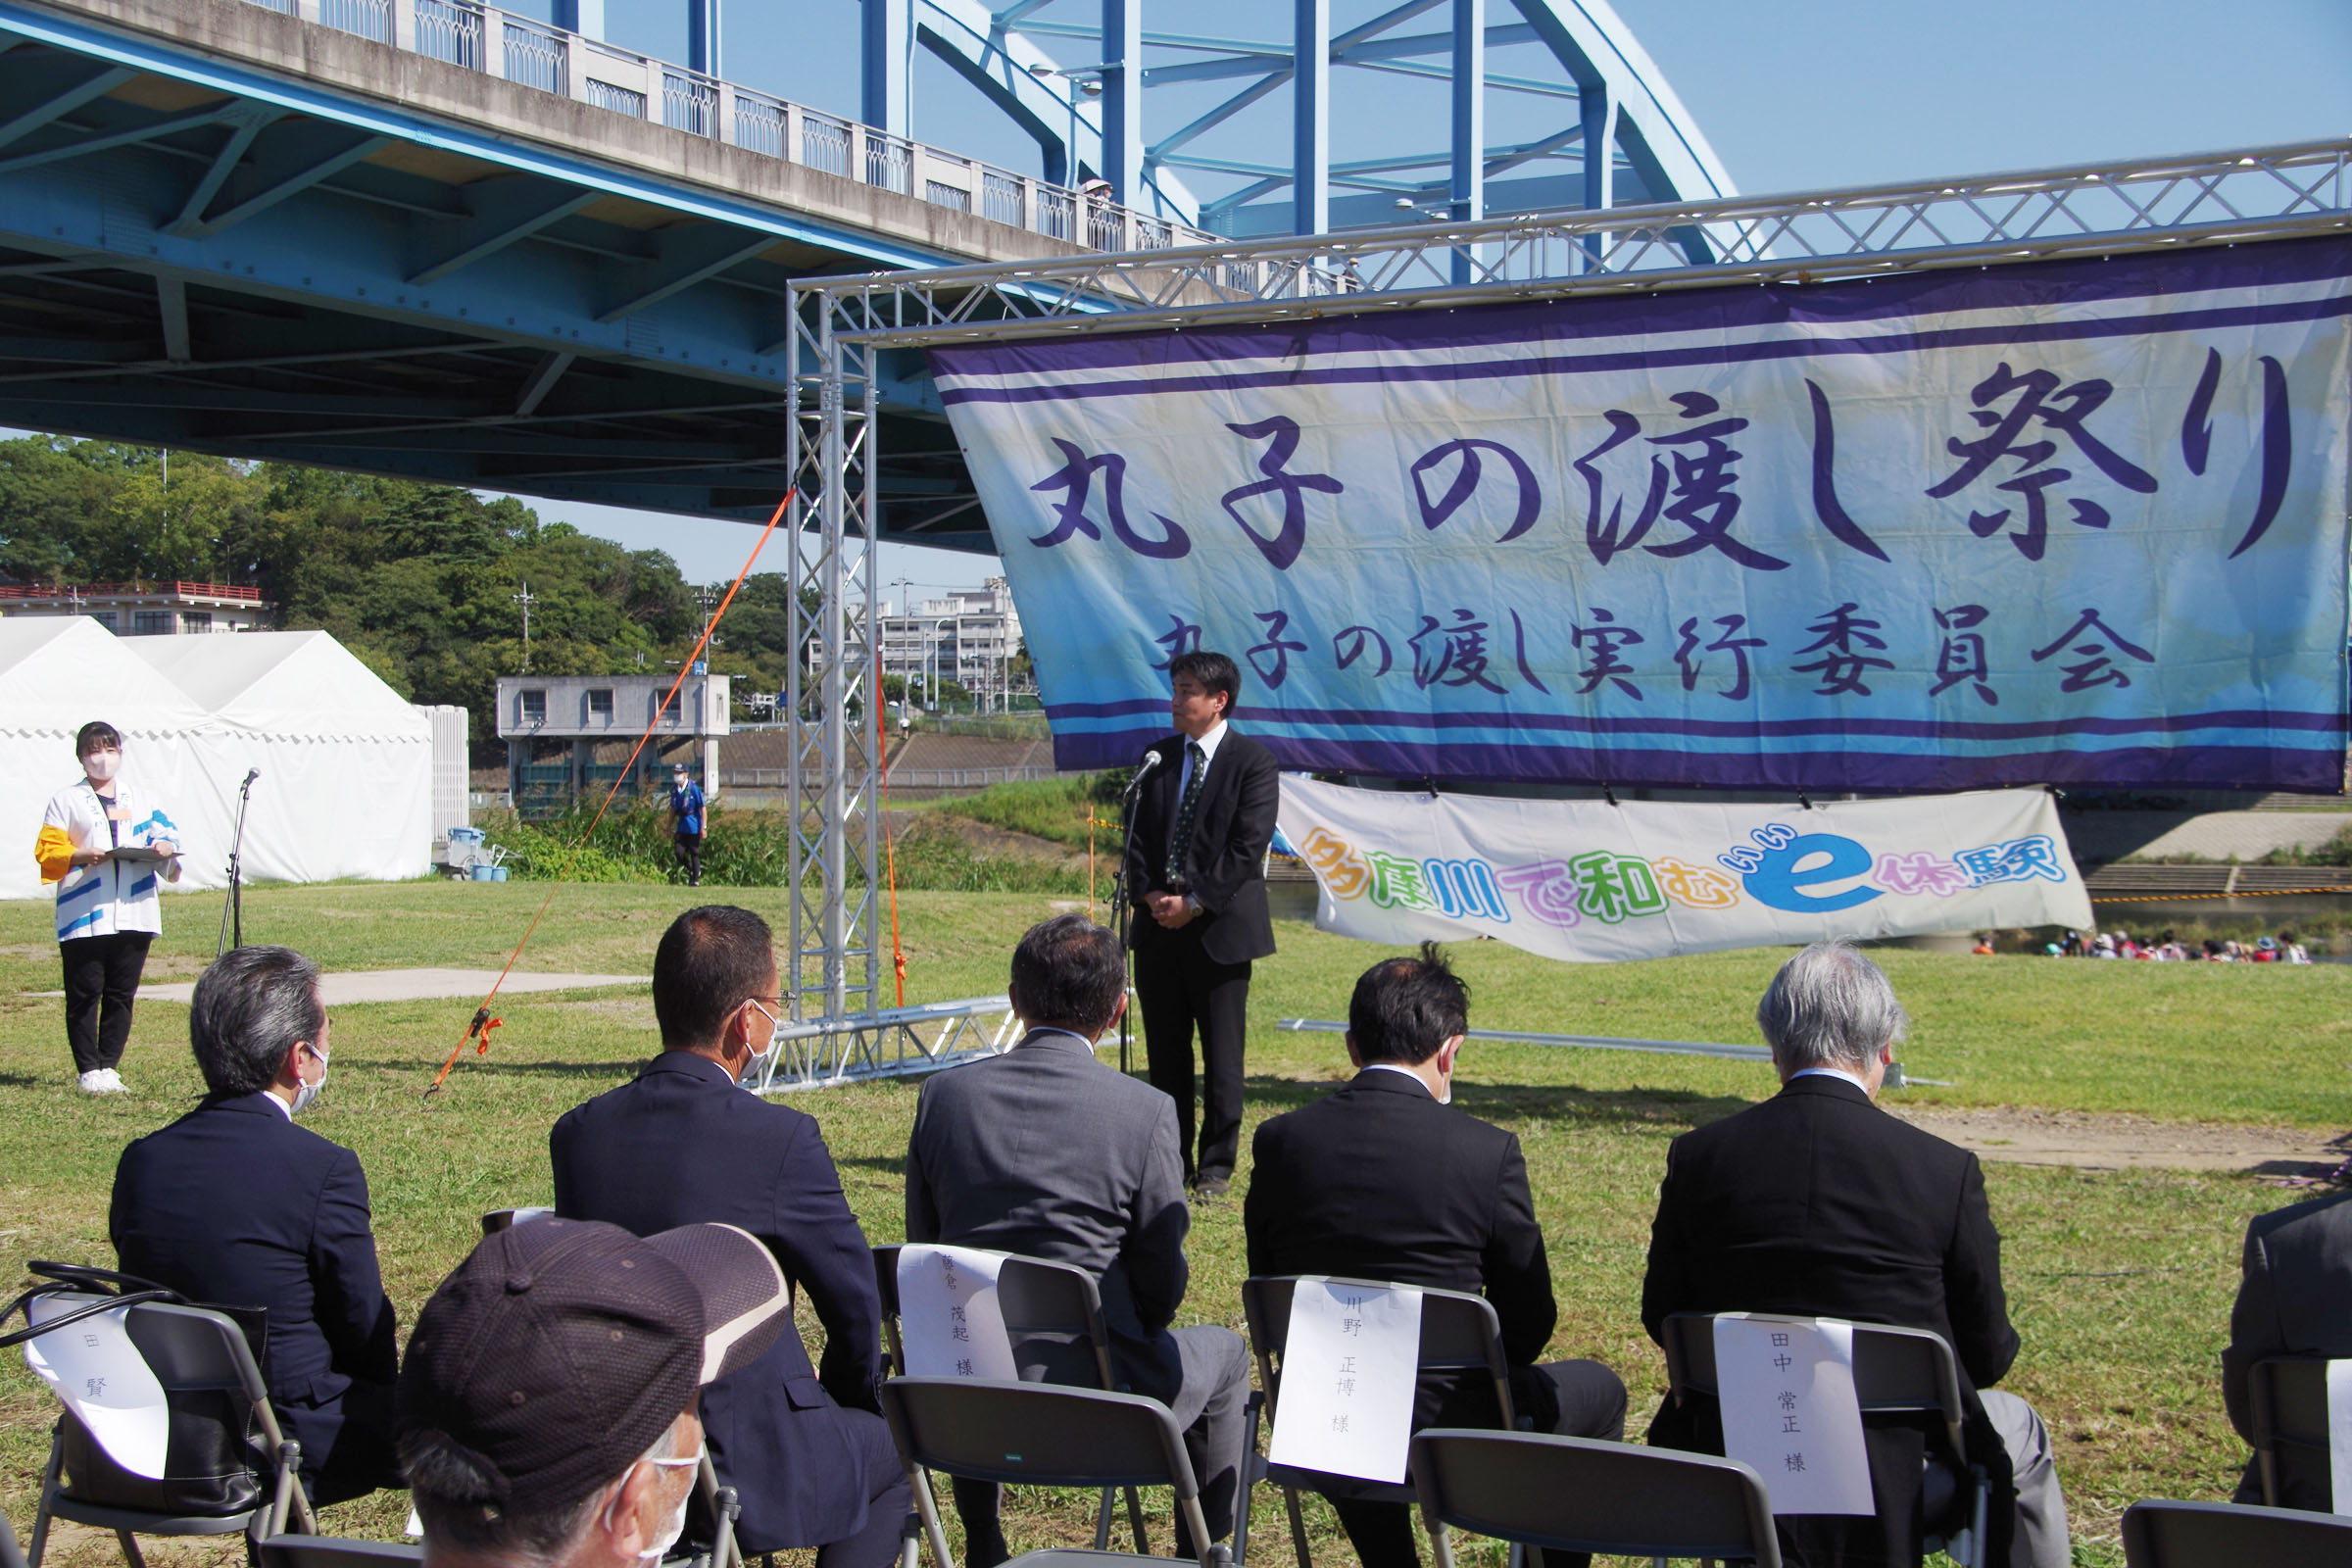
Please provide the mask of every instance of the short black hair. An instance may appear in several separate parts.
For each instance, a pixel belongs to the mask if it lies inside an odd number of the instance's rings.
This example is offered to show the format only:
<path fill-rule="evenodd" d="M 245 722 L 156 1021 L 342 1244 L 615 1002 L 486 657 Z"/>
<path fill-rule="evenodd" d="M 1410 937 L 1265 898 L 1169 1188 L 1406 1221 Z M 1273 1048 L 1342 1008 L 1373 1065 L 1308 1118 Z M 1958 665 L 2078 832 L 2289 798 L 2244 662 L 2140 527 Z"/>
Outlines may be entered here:
<path fill-rule="evenodd" d="M 657 948 L 652 984 L 654 1007 L 664 1047 L 689 1048 L 713 1044 L 726 1022 L 748 998 L 764 997 L 777 968 L 772 934 L 766 922 L 752 910 L 730 906 L 704 906 L 684 911 L 667 929 Z"/>
<path fill-rule="evenodd" d="M 1099 1035 L 1114 1020 L 1125 990 L 1125 964 L 1115 934 L 1074 911 L 1036 924 L 1025 933 L 1012 956 L 1010 975 L 1012 999 L 1022 1018 L 1031 1025 L 1062 1029 L 1089 1036 Z"/>
<path fill-rule="evenodd" d="M 1394 957 L 1376 964 L 1359 977 L 1349 1003 L 1348 1023 L 1358 1056 L 1366 1064 L 1383 1061 L 1415 1066 L 1430 1059 L 1447 1039 L 1466 1032 L 1469 987 L 1455 974 L 1436 942 L 1424 942 L 1418 957 Z"/>
<path fill-rule="evenodd" d="M 1199 681 L 1208 693 L 1224 695 L 1227 700 L 1222 717 L 1233 718 L 1241 683 L 1239 669 L 1230 658 L 1218 652 L 1197 650 L 1178 656 L 1168 665 L 1171 684 L 1177 676 L 1189 676 Z"/>
<path fill-rule="evenodd" d="M 122 740 L 119 730 L 105 721 L 94 720 L 82 725 L 77 734 L 75 744 L 75 757 L 77 760 L 100 747 L 110 747 L 118 751 L 122 750 Z"/>
<path fill-rule="evenodd" d="M 301 1041 L 317 1041 L 325 1023 L 325 1009 L 318 996 L 318 964 L 291 949 L 271 946 L 251 946 L 232 950 L 219 957 L 198 980 L 192 996 L 189 1028 L 194 1056 L 213 1097 L 240 1097 L 260 1092 L 271 1085 L 288 1053 Z"/>

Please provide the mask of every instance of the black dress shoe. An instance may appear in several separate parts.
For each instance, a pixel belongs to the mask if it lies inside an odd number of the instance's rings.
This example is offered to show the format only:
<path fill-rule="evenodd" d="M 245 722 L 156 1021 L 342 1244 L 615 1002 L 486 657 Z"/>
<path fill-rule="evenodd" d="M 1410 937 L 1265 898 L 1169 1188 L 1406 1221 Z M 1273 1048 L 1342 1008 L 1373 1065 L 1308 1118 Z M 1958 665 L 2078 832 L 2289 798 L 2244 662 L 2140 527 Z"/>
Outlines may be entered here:
<path fill-rule="evenodd" d="M 1225 1199 L 1229 1194 L 1230 1182 L 1228 1178 L 1211 1176 L 1199 1179 L 1195 1185 L 1194 1194 L 1196 1200 L 1206 1201 Z"/>

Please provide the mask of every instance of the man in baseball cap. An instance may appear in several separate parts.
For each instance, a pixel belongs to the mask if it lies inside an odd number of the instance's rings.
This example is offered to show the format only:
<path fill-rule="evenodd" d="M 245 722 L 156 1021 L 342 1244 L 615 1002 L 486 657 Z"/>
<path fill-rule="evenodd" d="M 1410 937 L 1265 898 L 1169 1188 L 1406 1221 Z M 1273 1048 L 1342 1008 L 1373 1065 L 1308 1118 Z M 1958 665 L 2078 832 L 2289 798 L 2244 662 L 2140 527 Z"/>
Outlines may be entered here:
<path fill-rule="evenodd" d="M 492 1234 L 437 1290 L 417 1320 L 398 1380 L 396 1434 L 400 1458 L 424 1529 L 425 1561 L 434 1568 L 510 1564 L 584 1568 L 638 1568 L 659 1563 L 680 1535 L 704 1440 L 696 1403 L 703 1386 L 753 1361 L 790 1328 L 788 1287 L 769 1250 L 754 1237 L 731 1226 L 697 1223 L 640 1239 L 613 1225 L 544 1218 Z"/>

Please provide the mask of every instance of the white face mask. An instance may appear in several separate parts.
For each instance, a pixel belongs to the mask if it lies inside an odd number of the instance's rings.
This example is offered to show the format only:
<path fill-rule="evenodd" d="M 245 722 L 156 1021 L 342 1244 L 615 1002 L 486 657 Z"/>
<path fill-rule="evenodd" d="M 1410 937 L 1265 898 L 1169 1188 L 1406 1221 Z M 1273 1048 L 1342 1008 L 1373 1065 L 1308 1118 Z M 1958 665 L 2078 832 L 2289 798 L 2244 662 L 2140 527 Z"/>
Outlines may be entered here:
<path fill-rule="evenodd" d="M 81 759 L 87 776 L 94 782 L 104 784 L 112 781 L 119 771 L 121 760 L 121 752 L 112 750 L 100 750 L 92 753 Z"/>
<path fill-rule="evenodd" d="M 683 1494 L 655 1543 L 637 1554 L 640 1560 L 658 1564 L 673 1547 L 682 1535 L 694 1488 L 690 1485 Z M 705 1446 L 699 1446 L 695 1455 L 681 1458 L 663 1455 L 650 1455 L 643 1461 L 664 1469 L 695 1469 L 700 1465 Z M 666 1446 L 670 1439 L 665 1433 L 659 1446 Z"/>
<path fill-rule="evenodd" d="M 771 1037 L 768 1047 L 753 1055 L 745 1070 L 745 1079 L 756 1081 L 763 1079 L 780 1051 L 782 1043 L 778 1035 L 780 1020 L 758 1001 L 747 999 L 748 1004 L 758 1009 L 771 1024 Z"/>
<path fill-rule="evenodd" d="M 298 1117 L 317 1100 L 326 1081 L 329 1058 L 328 1053 L 316 1046 L 307 1045 L 303 1048 L 317 1057 L 321 1068 L 317 1080 L 300 1081 L 290 1103 L 291 1114 Z"/>

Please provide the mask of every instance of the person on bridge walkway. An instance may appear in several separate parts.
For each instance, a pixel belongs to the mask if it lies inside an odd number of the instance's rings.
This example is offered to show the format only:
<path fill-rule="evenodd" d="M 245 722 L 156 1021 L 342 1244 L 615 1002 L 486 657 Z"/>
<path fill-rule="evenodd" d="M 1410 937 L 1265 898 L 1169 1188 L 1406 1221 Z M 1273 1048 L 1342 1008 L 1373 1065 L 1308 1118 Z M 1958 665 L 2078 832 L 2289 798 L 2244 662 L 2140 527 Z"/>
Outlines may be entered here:
<path fill-rule="evenodd" d="M 91 1093 L 127 1093 L 118 1070 L 130 1031 L 134 1002 L 149 946 L 160 931 L 159 882 L 179 880 L 178 829 L 163 809 L 119 777 L 123 755 L 122 737 L 112 725 L 94 720 L 78 730 L 75 753 L 85 776 L 49 801 L 33 851 L 43 881 L 56 883 L 56 931 L 63 960 L 67 1032 L 80 1090 Z"/>

